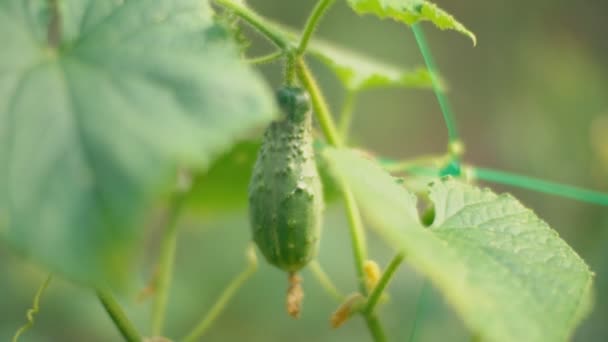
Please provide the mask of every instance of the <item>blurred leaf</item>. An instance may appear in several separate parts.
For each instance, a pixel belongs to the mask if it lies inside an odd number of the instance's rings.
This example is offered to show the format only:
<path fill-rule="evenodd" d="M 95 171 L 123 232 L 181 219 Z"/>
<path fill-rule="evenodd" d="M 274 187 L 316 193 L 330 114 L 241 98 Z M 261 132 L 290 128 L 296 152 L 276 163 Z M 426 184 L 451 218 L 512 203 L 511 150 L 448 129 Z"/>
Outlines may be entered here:
<path fill-rule="evenodd" d="M 485 341 L 565 341 L 571 337 L 574 329 L 590 308 L 592 274 L 582 259 L 551 229 L 532 212 L 509 195 L 496 195 L 487 189 L 483 190 L 448 179 L 430 184 L 430 196 L 435 208 L 434 221 L 428 229 L 419 222 L 415 197 L 402 187 L 376 164 L 348 150 L 328 149 L 324 154 L 336 175 L 351 188 L 362 208 L 383 238 L 399 250 L 405 250 L 412 266 L 425 275 L 440 289 L 472 331 Z"/>
<path fill-rule="evenodd" d="M 229 41 L 230 33 L 212 22 L 212 12 L 206 1 L 192 0 L 169 1 L 133 0 L 128 2 L 67 0 L 59 2 L 63 28 L 58 50 L 48 47 L 45 30 L 53 16 L 47 1 L 25 3 L 20 0 L 0 2 L 0 40 L 4 43 L 0 55 L 0 237 L 16 249 L 53 270 L 79 281 L 90 283 L 122 283 L 128 274 L 144 214 L 158 195 L 172 188 L 178 166 L 204 169 L 217 155 L 231 146 L 237 137 L 250 128 L 270 121 L 274 112 L 273 97 L 260 80 L 238 61 L 236 50 Z"/>
<path fill-rule="evenodd" d="M 432 81 L 427 69 L 421 67 L 414 70 L 405 70 L 398 67 L 382 64 L 369 58 L 358 55 L 353 52 L 338 48 L 325 42 L 314 40 L 309 50 L 311 54 L 329 67 L 335 73 L 346 88 L 351 91 L 359 91 L 382 86 L 422 88 L 432 88 Z"/>
<path fill-rule="evenodd" d="M 443 30 L 454 30 L 468 36 L 476 45 L 476 38 L 474 34 L 452 16 L 434 4 L 424 0 L 348 0 L 349 5 L 359 14 L 374 14 L 381 18 L 389 18 L 411 25 L 421 21 L 430 21 L 437 27 Z"/>
<path fill-rule="evenodd" d="M 248 188 L 252 172 L 262 142 L 255 140 L 239 142 L 229 152 L 218 158 L 208 170 L 195 175 L 193 185 L 187 200 L 190 209 L 195 215 L 206 216 L 221 215 L 242 210 L 248 206 Z M 315 147 L 317 154 L 317 165 L 323 184 L 325 202 L 335 201 L 339 196 L 339 189 L 328 173 L 326 162 L 318 155 L 321 145 L 317 143 Z"/>
<path fill-rule="evenodd" d="M 218 158 L 214 164 L 205 172 L 195 175 L 194 180 L 193 187 L 188 197 L 188 204 L 198 215 L 209 215 L 220 214 L 240 210 L 247 206 L 248 186 L 253 169 L 261 143 L 257 141 L 246 141 L 237 144 L 229 152 Z"/>

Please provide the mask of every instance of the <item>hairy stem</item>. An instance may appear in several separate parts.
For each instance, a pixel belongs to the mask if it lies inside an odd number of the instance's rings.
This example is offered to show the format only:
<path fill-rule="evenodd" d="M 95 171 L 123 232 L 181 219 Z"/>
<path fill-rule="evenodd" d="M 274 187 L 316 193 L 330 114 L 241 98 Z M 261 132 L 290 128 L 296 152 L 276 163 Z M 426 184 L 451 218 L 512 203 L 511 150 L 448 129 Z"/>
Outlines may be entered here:
<path fill-rule="evenodd" d="M 341 147 L 342 143 L 338 133 L 326 101 L 314 77 L 305 62 L 301 58 L 297 62 L 296 71 L 299 79 L 310 95 L 314 111 L 318 121 L 329 144 L 337 147 Z"/>
<path fill-rule="evenodd" d="M 229 10 L 242 19 L 258 31 L 265 37 L 280 48 L 285 50 L 291 46 L 290 40 L 289 40 L 280 29 L 268 24 L 266 20 L 250 9 L 230 0 L 215 0 L 216 3 Z"/>
<path fill-rule="evenodd" d="M 161 244 L 161 251 L 158 271 L 157 288 L 154 302 L 152 310 L 152 332 L 154 336 L 161 336 L 163 331 L 167 305 L 172 279 L 174 262 L 177 243 L 177 222 L 183 200 L 183 195 L 181 194 L 175 194 L 171 202 L 167 217 L 167 222 Z"/>
<path fill-rule="evenodd" d="M 420 24 L 414 24 L 412 28 L 415 38 L 424 60 L 431 77 L 434 92 L 440 106 L 448 132 L 450 145 L 459 141 L 459 137 L 453 112 L 450 104 L 441 87 L 437 74 L 437 69 L 431 52 L 426 40 L 424 33 Z"/>
<path fill-rule="evenodd" d="M 248 249 L 247 253 L 248 267 L 236 277 L 232 281 L 225 289 L 210 310 L 193 329 L 182 341 L 185 342 L 193 342 L 199 340 L 222 312 L 228 303 L 234 296 L 236 293 L 244 284 L 257 270 L 257 259 L 255 253 L 253 246 Z"/>
<path fill-rule="evenodd" d="M 297 58 L 294 52 L 290 50 L 287 54 L 287 58 L 285 64 L 285 73 L 284 77 L 285 83 L 288 86 L 293 86 L 295 82 L 296 74 L 296 62 Z"/>
<path fill-rule="evenodd" d="M 317 2 L 317 3 L 312 12 L 309 16 L 305 25 L 297 50 L 297 55 L 302 56 L 305 52 L 308 46 L 308 44 L 313 34 L 318 26 L 318 23 L 323 16 L 327 11 L 335 2 L 335 0 L 321 0 Z"/>
<path fill-rule="evenodd" d="M 382 326 L 380 322 L 375 314 L 369 314 L 371 315 L 366 315 L 364 316 L 366 323 L 367 326 L 375 342 L 385 342 L 387 339 Z"/>
<path fill-rule="evenodd" d="M 141 342 L 142 340 L 141 336 L 135 327 L 130 321 L 118 303 L 113 297 L 109 291 L 98 289 L 97 291 L 97 295 L 106 311 L 126 341 L 131 342 Z"/>
<path fill-rule="evenodd" d="M 284 56 L 284 52 L 282 51 L 276 51 L 276 52 L 266 55 L 258 57 L 247 59 L 246 62 L 252 65 L 257 65 L 270 63 L 275 61 L 279 59 Z"/>
<path fill-rule="evenodd" d="M 374 288 L 371 294 L 369 295 L 367 303 L 363 311 L 364 314 L 369 315 L 373 314 L 375 308 L 385 290 L 396 271 L 403 261 L 404 259 L 404 253 L 398 253 L 391 261 L 386 269 L 382 275 L 378 283 Z"/>

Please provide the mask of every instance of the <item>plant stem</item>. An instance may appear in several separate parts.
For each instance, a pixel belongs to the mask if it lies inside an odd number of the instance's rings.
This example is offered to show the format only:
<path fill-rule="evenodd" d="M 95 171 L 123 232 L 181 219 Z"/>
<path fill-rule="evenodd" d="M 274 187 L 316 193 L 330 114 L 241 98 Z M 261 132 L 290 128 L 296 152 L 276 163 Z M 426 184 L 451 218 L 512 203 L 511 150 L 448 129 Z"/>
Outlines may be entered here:
<path fill-rule="evenodd" d="M 364 316 L 368 329 L 370 332 L 375 342 L 385 342 L 387 339 L 383 329 L 380 322 L 375 314 L 369 314 L 371 315 L 366 315 Z"/>
<path fill-rule="evenodd" d="M 305 25 L 297 50 L 297 55 L 302 56 L 305 52 L 307 48 L 309 42 L 314 32 L 318 25 L 319 21 L 329 8 L 334 4 L 335 0 L 319 0 L 315 6 L 312 12 L 309 16 Z"/>
<path fill-rule="evenodd" d="M 141 342 L 142 340 L 141 336 L 133 324 L 129 320 L 120 306 L 109 292 L 105 290 L 98 289 L 97 292 L 98 297 L 105 309 L 126 341 L 133 342 Z"/>
<path fill-rule="evenodd" d="M 450 104 L 441 87 L 437 74 L 437 69 L 431 52 L 420 24 L 414 24 L 412 28 L 415 38 L 424 60 L 431 77 L 434 92 L 438 101 L 447 127 L 450 145 L 459 141 L 459 137 L 452 109 Z"/>
<path fill-rule="evenodd" d="M 345 296 L 341 294 L 335 285 L 331 280 L 327 274 L 323 269 L 320 264 L 317 260 L 313 260 L 309 265 L 309 268 L 319 283 L 329 295 L 336 299 L 337 301 L 342 302 L 345 298 Z"/>
<path fill-rule="evenodd" d="M 283 57 L 284 53 L 283 51 L 276 51 L 276 52 L 266 55 L 249 59 L 246 60 L 246 62 L 252 65 L 266 64 L 269 63 L 274 62 L 274 61 Z"/>
<path fill-rule="evenodd" d="M 152 310 L 152 334 L 155 336 L 161 336 L 163 331 L 168 299 L 172 278 L 177 240 L 177 222 L 184 196 L 180 193 L 176 193 L 171 201 L 170 207 L 168 211 L 167 222 L 161 244 L 161 251 L 159 264 L 156 294 Z"/>
<path fill-rule="evenodd" d="M 52 279 L 52 274 L 49 274 L 45 280 L 37 290 L 33 301 L 32 308 L 27 311 L 26 316 L 28 321 L 24 325 L 20 327 L 12 338 L 12 342 L 17 342 L 21 335 L 25 332 L 34 324 L 34 320 L 35 316 L 39 311 L 40 301 L 43 294 L 48 287 Z"/>
<path fill-rule="evenodd" d="M 353 256 L 354 256 L 360 292 L 366 296 L 368 295 L 368 290 L 366 284 L 366 278 L 364 268 L 364 264 L 367 258 L 367 252 L 365 234 L 358 206 L 350 189 L 343 189 L 343 194 L 346 210 L 347 217 L 349 224 L 349 230 L 352 246 L 353 244 Z"/>
<path fill-rule="evenodd" d="M 284 50 L 288 49 L 291 45 L 290 41 L 281 30 L 267 23 L 265 19 L 250 9 L 230 0 L 214 0 L 220 5 L 225 8 L 230 10 L 258 31 L 265 37 L 280 48 Z"/>
<path fill-rule="evenodd" d="M 318 120 L 329 144 L 335 147 L 341 147 L 342 143 L 327 104 L 317 83 L 312 74 L 301 58 L 298 62 L 296 71 L 301 82 L 310 94 L 314 109 Z M 360 291 L 367 297 L 368 291 L 366 285 L 364 269 L 364 264 L 367 254 L 365 235 L 359 210 L 351 191 L 347 187 L 343 187 L 342 191 L 347 212 L 356 270 L 357 270 Z M 380 322 L 374 314 L 364 315 L 366 323 L 374 341 L 379 342 L 386 341 L 386 337 Z"/>
<path fill-rule="evenodd" d="M 514 186 L 539 192 L 554 195 L 600 205 L 608 206 L 608 194 L 553 182 L 507 172 L 489 169 L 485 168 L 471 167 L 473 178 L 485 181 Z"/>
<path fill-rule="evenodd" d="M 295 82 L 296 70 L 296 61 L 297 57 L 293 51 L 288 51 L 287 54 L 287 59 L 285 65 L 285 73 L 284 77 L 285 83 L 288 86 L 293 86 Z"/>
<path fill-rule="evenodd" d="M 257 260 L 254 247 L 250 247 L 247 252 L 248 265 L 246 269 L 237 276 L 232 281 L 222 293 L 210 310 L 195 327 L 183 340 L 183 342 L 193 342 L 201 338 L 215 320 L 222 312 L 228 303 L 243 285 L 257 270 Z"/>
<path fill-rule="evenodd" d="M 384 291 L 398 268 L 404 260 L 404 253 L 398 253 L 391 261 L 386 269 L 382 275 L 378 283 L 374 288 L 371 294 L 369 295 L 367 303 L 363 310 L 363 314 L 370 315 L 373 313 L 376 306 Z"/>
<path fill-rule="evenodd" d="M 324 134 L 329 144 L 336 147 L 341 147 L 342 143 L 338 133 L 326 101 L 317 83 L 305 62 L 300 58 L 297 62 L 296 71 L 299 78 L 304 87 L 309 92 L 315 113 Z"/>
<path fill-rule="evenodd" d="M 340 136 L 345 143 L 348 141 L 353 114 L 353 110 L 355 103 L 357 92 L 352 90 L 347 90 L 343 103 L 340 116 L 339 127 Z"/>

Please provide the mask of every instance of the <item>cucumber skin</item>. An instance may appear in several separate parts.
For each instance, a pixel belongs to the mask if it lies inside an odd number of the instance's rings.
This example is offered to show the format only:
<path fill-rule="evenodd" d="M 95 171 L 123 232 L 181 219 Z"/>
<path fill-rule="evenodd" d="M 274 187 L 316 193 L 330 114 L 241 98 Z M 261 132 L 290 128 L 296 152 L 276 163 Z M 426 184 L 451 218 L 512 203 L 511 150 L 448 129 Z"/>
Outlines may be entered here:
<path fill-rule="evenodd" d="M 316 166 L 313 146 L 312 129 L 312 115 L 307 94 L 298 88 L 283 88 L 279 93 L 279 101 L 283 108 L 285 114 L 282 119 L 271 123 L 265 132 L 263 144 L 258 155 L 249 189 L 249 207 L 251 228 L 255 242 L 269 263 L 288 272 L 296 272 L 307 264 L 318 253 L 323 206 L 323 193 L 320 179 Z"/>

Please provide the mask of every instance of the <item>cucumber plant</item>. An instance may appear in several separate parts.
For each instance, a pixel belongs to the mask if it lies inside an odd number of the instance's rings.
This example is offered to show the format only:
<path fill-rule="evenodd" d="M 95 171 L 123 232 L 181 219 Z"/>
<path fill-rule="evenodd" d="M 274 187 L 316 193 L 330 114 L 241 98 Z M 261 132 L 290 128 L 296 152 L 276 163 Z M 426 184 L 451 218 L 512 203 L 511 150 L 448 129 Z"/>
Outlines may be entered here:
<path fill-rule="evenodd" d="M 317 25 L 336 0 L 318 0 L 301 31 L 290 29 L 259 15 L 242 0 L 1 0 L 0 5 L 0 36 L 4 45 L 0 57 L 0 240 L 19 254 L 53 274 L 92 289 L 126 341 L 168 340 L 165 324 L 178 238 L 179 218 L 184 209 L 195 206 L 230 211 L 243 202 L 249 205 L 252 238 L 268 262 L 289 273 L 288 312 L 297 317 L 302 296 L 297 272 L 309 265 L 317 280 L 338 300 L 330 324 L 343 327 L 355 314 L 362 317 L 374 341 L 390 340 L 391 332 L 384 329 L 378 306 L 389 299 L 386 288 L 404 261 L 440 291 L 477 341 L 567 341 L 591 308 L 593 275 L 586 263 L 543 221 L 511 195 L 498 195 L 475 184 L 479 180 L 501 183 L 608 206 L 608 194 L 468 165 L 464 159 L 464 146 L 420 23 L 424 22 L 463 34 L 476 43 L 473 32 L 435 4 L 425 0 L 345 0 L 355 13 L 391 19 L 411 27 L 427 67 L 413 70 L 397 69 L 346 54 L 330 44 L 313 39 Z M 400 161 L 349 147 L 349 129 L 357 94 L 379 86 L 431 88 L 436 95 L 447 126 L 449 141 L 445 154 Z M 346 209 L 357 289 L 347 296 L 341 295 L 315 258 L 321 236 L 324 192 L 327 200 L 338 198 Z M 132 284 L 147 218 L 160 203 L 165 204 L 166 218 L 158 251 L 157 269 L 143 295 L 153 297 L 149 330 L 134 324 L 114 296 L 125 293 Z M 229 284 L 194 328 L 178 340 L 197 341 L 206 333 L 236 293 L 258 269 L 254 247 L 247 249 L 247 268 Z M 347 94 L 338 124 L 306 60 L 310 56 L 318 59 L 336 73 Z M 368 254 L 365 223 L 394 250 L 394 257 L 383 270 Z M 261 57 L 245 58 L 249 41 L 241 30 L 247 24 L 276 47 L 276 51 Z M 284 67 L 284 82 L 275 98 L 270 86 L 251 66 L 280 61 Z M 13 337 L 16 342 L 33 323 L 50 275 L 37 293 L 26 324 Z M 266 126 L 263 144 L 240 141 L 244 135 Z M 237 179 L 244 167 L 253 171 L 247 202 L 247 184 Z M 230 154 L 245 151 L 244 164 L 229 165 Z M 429 209 L 421 218 L 417 211 L 419 198 Z M 222 192 L 211 201 L 198 193 Z M 313 132 L 313 121 L 321 130 Z"/>

